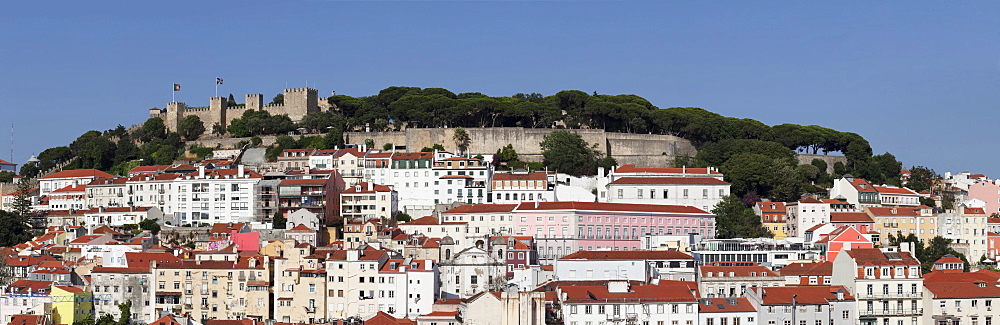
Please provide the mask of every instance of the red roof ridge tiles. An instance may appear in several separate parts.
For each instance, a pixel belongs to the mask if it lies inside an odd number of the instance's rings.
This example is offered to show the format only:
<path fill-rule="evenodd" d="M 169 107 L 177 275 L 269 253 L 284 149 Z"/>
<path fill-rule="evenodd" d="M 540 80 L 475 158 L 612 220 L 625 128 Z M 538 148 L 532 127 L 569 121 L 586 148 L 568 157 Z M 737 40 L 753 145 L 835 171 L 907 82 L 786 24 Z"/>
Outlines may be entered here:
<path fill-rule="evenodd" d="M 621 177 L 609 183 L 610 184 L 681 184 L 704 185 L 730 185 L 730 183 L 711 177 Z"/>

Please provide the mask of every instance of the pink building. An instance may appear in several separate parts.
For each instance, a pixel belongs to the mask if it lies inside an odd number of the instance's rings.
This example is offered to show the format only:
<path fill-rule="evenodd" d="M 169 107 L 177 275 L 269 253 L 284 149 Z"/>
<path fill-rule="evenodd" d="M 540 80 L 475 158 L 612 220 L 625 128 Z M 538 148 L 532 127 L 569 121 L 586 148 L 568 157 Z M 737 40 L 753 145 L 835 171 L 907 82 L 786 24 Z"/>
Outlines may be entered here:
<path fill-rule="evenodd" d="M 696 234 L 709 238 L 714 238 L 715 230 L 715 215 L 694 207 L 669 205 L 556 201 L 558 202 L 524 202 L 514 209 L 514 234 L 526 236 L 534 236 L 541 264 L 550 264 L 557 258 L 581 250 L 639 250 L 640 241 L 645 234 L 673 234 L 677 235 Z"/>
<path fill-rule="evenodd" d="M 873 242 L 864 236 L 862 232 L 859 232 L 857 228 L 850 226 L 840 226 L 828 234 L 824 234 L 822 239 L 818 240 L 815 245 L 825 251 L 825 261 L 834 261 L 841 250 L 847 250 L 867 248 L 873 248 Z"/>
<path fill-rule="evenodd" d="M 978 199 L 985 202 L 985 209 L 986 214 L 1000 213 L 1000 187 L 995 182 L 986 180 L 987 181 L 980 181 L 969 186 L 967 198 L 970 199 Z"/>

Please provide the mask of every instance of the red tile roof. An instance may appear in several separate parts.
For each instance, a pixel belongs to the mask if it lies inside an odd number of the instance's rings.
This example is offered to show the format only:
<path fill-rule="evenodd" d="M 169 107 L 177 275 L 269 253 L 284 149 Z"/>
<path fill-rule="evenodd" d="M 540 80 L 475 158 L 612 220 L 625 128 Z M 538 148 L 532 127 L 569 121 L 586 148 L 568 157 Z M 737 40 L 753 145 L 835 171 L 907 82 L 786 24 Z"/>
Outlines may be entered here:
<path fill-rule="evenodd" d="M 79 169 L 77 170 L 66 170 L 62 171 L 40 178 L 41 179 L 49 179 L 72 178 L 99 177 L 106 177 L 110 178 L 115 176 L 95 169 Z"/>
<path fill-rule="evenodd" d="M 47 316 L 43 315 L 18 314 L 11 316 L 11 320 L 7 325 L 44 325 L 46 317 Z"/>
<path fill-rule="evenodd" d="M 853 258 L 854 258 L 858 266 L 880 266 L 897 265 L 920 266 L 920 263 L 908 252 L 901 252 L 890 253 L 894 255 L 898 254 L 898 258 L 892 256 L 888 256 L 879 249 L 877 248 L 855 248 L 846 252 Z"/>
<path fill-rule="evenodd" d="M 287 179 L 283 180 L 279 183 L 279 186 L 308 185 L 317 186 L 324 186 L 329 179 Z"/>
<path fill-rule="evenodd" d="M 880 193 L 892 194 L 909 195 L 918 195 L 917 193 L 909 189 L 905 188 L 893 187 L 875 186 L 875 189 Z"/>
<path fill-rule="evenodd" d="M 784 202 L 757 202 L 756 204 L 760 210 L 764 213 L 786 213 L 787 209 Z M 773 210 L 770 206 L 774 205 Z"/>
<path fill-rule="evenodd" d="M 730 185 L 730 183 L 711 177 L 622 177 L 608 184 L 669 184 L 702 185 Z"/>
<path fill-rule="evenodd" d="M 368 182 L 361 182 L 352 186 L 345 188 L 342 193 L 347 194 L 371 193 L 382 192 L 389 192 L 393 191 L 393 187 L 390 185 L 385 185 L 373 184 L 372 190 L 368 190 Z"/>
<path fill-rule="evenodd" d="M 619 203 L 588 202 L 560 201 L 553 202 L 522 202 L 515 210 L 529 211 L 552 210 L 575 210 L 598 211 L 627 212 L 662 213 L 691 214 L 702 214 L 709 215 L 709 213 L 696 207 L 673 205 L 639 204 Z"/>
<path fill-rule="evenodd" d="M 1000 287 L 995 286 L 1000 278 L 1000 274 L 989 271 L 980 271 L 971 273 L 940 271 L 935 271 L 924 275 L 924 286 L 933 294 L 934 298 L 993 298 L 1000 297 Z"/>
<path fill-rule="evenodd" d="M 964 213 L 962 214 L 985 214 L 984 209 L 982 208 L 972 208 L 967 207 L 965 208 L 964 209 Z"/>
<path fill-rule="evenodd" d="M 698 267 L 702 277 L 708 278 L 715 277 L 715 278 L 722 277 L 775 277 L 779 276 L 776 272 L 772 271 L 768 268 L 760 265 L 748 266 L 730 266 L 708 265 Z M 712 273 L 712 277 L 708 275 Z"/>
<path fill-rule="evenodd" d="M 294 227 L 286 231 L 286 232 L 289 231 L 314 231 L 303 224 L 299 224 Z"/>
<path fill-rule="evenodd" d="M 543 181 L 547 180 L 547 176 L 546 172 L 536 171 L 537 172 L 525 173 L 501 173 L 503 172 L 493 174 L 493 181 Z"/>
<path fill-rule="evenodd" d="M 682 252 L 671 250 L 656 250 L 634 251 L 589 251 L 581 250 L 568 255 L 563 256 L 558 260 L 657 260 L 678 259 L 691 260 L 691 256 Z"/>
<path fill-rule="evenodd" d="M 781 276 L 832 276 L 832 270 L 833 266 L 832 262 L 820 262 L 818 263 L 792 263 L 784 267 L 779 271 Z"/>
<path fill-rule="evenodd" d="M 837 301 L 837 292 L 842 290 L 844 295 L 844 300 L 854 300 L 849 291 L 843 286 L 792 286 L 788 287 L 757 287 L 749 288 L 757 292 L 764 291 L 763 298 L 762 305 L 791 305 L 793 296 L 798 295 L 794 298 L 797 305 L 823 305 L 827 304 L 831 301 Z"/>
<path fill-rule="evenodd" d="M 831 212 L 830 214 L 831 222 L 836 223 L 870 223 L 874 222 L 872 218 L 867 213 L 859 212 Z"/>
<path fill-rule="evenodd" d="M 73 186 L 73 185 L 68 186 L 52 191 L 51 193 L 75 192 L 84 192 L 87 186 L 82 184 L 80 185 Z"/>
<path fill-rule="evenodd" d="M 403 159 L 432 159 L 434 154 L 433 152 L 398 152 L 393 154 L 392 159 L 402 160 Z"/>
<path fill-rule="evenodd" d="M 854 178 L 850 183 L 860 192 L 877 192 L 872 185 L 865 180 L 860 178 Z"/>
<path fill-rule="evenodd" d="M 704 298 L 700 300 L 698 313 L 720 313 L 743 312 L 756 312 L 756 310 L 746 297 L 741 297 L 739 298 Z"/>
<path fill-rule="evenodd" d="M 713 174 L 722 175 L 720 172 L 706 168 L 641 168 L 637 167 L 633 164 L 625 164 L 616 168 L 615 173 L 650 173 L 673 174 L 679 174 L 683 173 L 690 174 Z"/>
<path fill-rule="evenodd" d="M 608 286 L 565 286 L 559 287 L 566 296 L 563 303 L 587 303 L 652 302 L 696 302 L 697 298 L 687 286 L 673 284 L 661 285 L 633 285 L 629 288 L 629 292 L 616 293 L 608 292 Z"/>
<path fill-rule="evenodd" d="M 875 216 L 920 216 L 920 209 L 912 207 L 868 207 L 867 209 Z"/>
<path fill-rule="evenodd" d="M 445 214 L 458 214 L 481 213 L 511 213 L 517 206 L 517 204 L 467 204 L 442 212 Z"/>

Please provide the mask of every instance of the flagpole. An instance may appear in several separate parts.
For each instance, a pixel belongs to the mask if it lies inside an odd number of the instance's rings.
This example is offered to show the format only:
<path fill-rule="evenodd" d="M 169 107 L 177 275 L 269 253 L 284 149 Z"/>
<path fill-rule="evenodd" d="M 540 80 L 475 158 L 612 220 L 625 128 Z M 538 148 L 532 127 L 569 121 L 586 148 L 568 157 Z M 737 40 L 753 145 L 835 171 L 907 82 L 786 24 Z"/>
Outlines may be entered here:
<path fill-rule="evenodd" d="M 172 93 L 172 102 L 176 102 L 175 97 L 176 90 L 174 85 L 173 83 L 171 87 Z"/>

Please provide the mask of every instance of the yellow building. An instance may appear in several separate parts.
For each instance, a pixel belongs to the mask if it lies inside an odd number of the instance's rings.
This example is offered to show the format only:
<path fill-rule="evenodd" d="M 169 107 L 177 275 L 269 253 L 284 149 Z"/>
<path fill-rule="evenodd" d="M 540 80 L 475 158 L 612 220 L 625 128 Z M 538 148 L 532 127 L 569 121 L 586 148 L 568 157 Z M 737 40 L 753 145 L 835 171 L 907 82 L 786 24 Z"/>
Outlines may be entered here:
<path fill-rule="evenodd" d="M 771 231 L 775 239 L 784 239 L 787 235 L 787 209 L 784 202 L 757 202 L 753 209 L 756 214 L 761 217 L 762 226 Z"/>
<path fill-rule="evenodd" d="M 879 232 L 883 245 L 888 244 L 888 235 L 897 236 L 907 236 L 912 233 L 921 241 L 926 244 L 929 240 L 938 235 L 937 230 L 937 217 L 933 212 L 933 208 L 922 205 L 917 207 L 866 207 L 865 210 L 875 222 L 874 226 L 874 230 Z"/>
<path fill-rule="evenodd" d="M 190 314 L 192 318 L 203 322 L 209 319 L 234 319 L 251 318 L 261 321 L 272 318 L 271 312 L 270 289 L 271 266 L 270 257 L 259 256 L 240 256 L 238 261 L 188 260 L 157 267 L 157 300 L 171 301 L 166 306 L 176 306 L 175 311 L 179 314 Z"/>
<path fill-rule="evenodd" d="M 52 305 L 51 314 L 52 324 L 72 324 L 77 321 L 92 315 L 93 307 L 93 294 L 78 287 L 72 286 L 57 286 L 53 285 L 51 289 Z"/>

